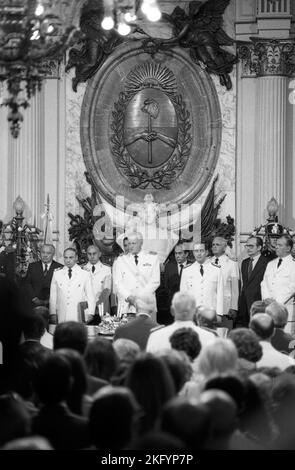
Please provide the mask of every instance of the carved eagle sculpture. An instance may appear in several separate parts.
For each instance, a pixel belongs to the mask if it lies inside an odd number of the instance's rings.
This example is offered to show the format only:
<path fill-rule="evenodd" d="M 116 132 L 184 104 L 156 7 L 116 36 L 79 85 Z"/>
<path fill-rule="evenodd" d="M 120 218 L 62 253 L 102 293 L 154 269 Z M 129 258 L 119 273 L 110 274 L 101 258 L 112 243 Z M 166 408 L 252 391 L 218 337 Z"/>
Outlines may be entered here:
<path fill-rule="evenodd" d="M 179 46 L 189 49 L 192 60 L 201 63 L 209 73 L 215 74 L 219 76 L 221 85 L 226 87 L 229 91 L 232 87 L 232 83 L 229 74 L 233 69 L 233 65 L 238 61 L 237 57 L 220 46 L 232 46 L 235 41 L 228 36 L 222 28 L 223 24 L 223 14 L 231 0 L 208 0 L 207 2 L 195 1 L 190 2 L 188 15 L 181 7 L 176 7 L 173 11 L 171 15 L 165 15 L 165 19 L 173 25 L 173 39 L 162 42 L 172 41 L 177 39 Z"/>

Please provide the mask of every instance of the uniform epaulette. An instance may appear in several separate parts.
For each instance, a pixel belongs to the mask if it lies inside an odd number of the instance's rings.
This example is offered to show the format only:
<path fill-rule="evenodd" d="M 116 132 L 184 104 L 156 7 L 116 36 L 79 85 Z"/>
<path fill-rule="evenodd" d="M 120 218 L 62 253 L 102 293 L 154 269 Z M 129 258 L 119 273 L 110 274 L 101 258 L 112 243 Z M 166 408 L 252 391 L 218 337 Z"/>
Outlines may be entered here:
<path fill-rule="evenodd" d="M 150 333 L 157 331 L 165 327 L 165 325 L 159 325 L 155 327 L 150 330 Z"/>
<path fill-rule="evenodd" d="M 54 271 L 58 271 L 63 269 L 64 266 L 60 266 L 62 267 L 58 267 L 54 269 Z"/>
<path fill-rule="evenodd" d="M 102 265 L 107 267 L 111 267 L 109 264 L 102 262 Z"/>
<path fill-rule="evenodd" d="M 86 269 L 87 265 L 88 264 L 83 264 L 79 266 L 84 270 Z"/>
<path fill-rule="evenodd" d="M 214 263 L 211 263 L 211 265 L 217 267 L 217 268 L 221 268 L 221 266 Z"/>

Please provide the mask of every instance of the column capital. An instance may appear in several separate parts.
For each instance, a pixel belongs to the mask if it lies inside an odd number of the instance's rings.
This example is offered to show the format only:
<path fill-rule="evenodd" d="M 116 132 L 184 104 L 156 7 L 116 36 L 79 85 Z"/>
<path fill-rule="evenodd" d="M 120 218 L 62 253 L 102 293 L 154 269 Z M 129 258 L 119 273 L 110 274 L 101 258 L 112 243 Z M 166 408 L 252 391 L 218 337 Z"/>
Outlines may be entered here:
<path fill-rule="evenodd" d="M 268 39 L 251 37 L 251 42 L 238 42 L 237 47 L 238 56 L 241 62 L 242 68 L 242 77 L 253 77 L 276 76 L 292 77 L 295 76 L 295 39 Z"/>

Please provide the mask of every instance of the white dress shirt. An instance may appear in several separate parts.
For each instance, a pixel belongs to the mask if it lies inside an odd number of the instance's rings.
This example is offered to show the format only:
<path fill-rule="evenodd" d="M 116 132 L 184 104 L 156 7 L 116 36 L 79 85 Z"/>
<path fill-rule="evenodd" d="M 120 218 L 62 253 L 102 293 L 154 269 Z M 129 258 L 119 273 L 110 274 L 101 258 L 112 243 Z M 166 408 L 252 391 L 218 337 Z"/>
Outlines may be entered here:
<path fill-rule="evenodd" d="M 75 263 L 72 269 L 72 275 L 70 279 L 68 275 L 69 269 L 65 265 L 63 268 L 57 269 L 54 272 L 51 284 L 50 293 L 50 314 L 58 315 L 58 322 L 60 323 L 66 321 L 80 321 L 79 308 L 80 302 L 86 301 L 88 304 L 88 315 L 94 315 L 95 305 L 95 297 L 92 287 L 90 274 Z"/>
<path fill-rule="evenodd" d="M 221 268 L 222 275 L 224 283 L 224 304 L 223 311 L 226 315 L 229 309 L 238 310 L 239 285 L 239 270 L 238 263 L 232 260 L 225 254 L 218 257 L 214 256 L 211 258 L 211 262 L 214 264 L 217 257 L 218 259 L 218 263 Z"/>
<path fill-rule="evenodd" d="M 180 285 L 180 291 L 184 291 L 192 293 L 195 297 L 197 306 L 202 305 L 216 310 L 217 315 L 223 315 L 223 313 L 228 313 L 223 311 L 224 307 L 224 292 L 222 272 L 220 266 L 214 265 L 210 262 L 206 262 L 202 265 L 204 273 L 202 277 L 200 270 L 201 266 L 197 261 L 183 269 Z"/>

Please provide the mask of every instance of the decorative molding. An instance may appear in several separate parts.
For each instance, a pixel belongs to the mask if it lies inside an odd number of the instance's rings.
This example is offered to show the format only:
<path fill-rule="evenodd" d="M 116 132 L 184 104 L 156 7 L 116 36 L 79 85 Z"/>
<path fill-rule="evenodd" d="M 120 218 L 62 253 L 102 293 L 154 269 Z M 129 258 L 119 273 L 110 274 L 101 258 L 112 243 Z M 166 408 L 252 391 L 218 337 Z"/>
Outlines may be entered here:
<path fill-rule="evenodd" d="M 267 39 L 251 38 L 251 42 L 240 42 L 237 49 L 239 57 L 241 61 L 242 71 L 242 77 L 253 77 L 276 76 L 280 76 L 291 77 L 295 75 L 295 39 L 283 40 L 275 40 Z"/>

